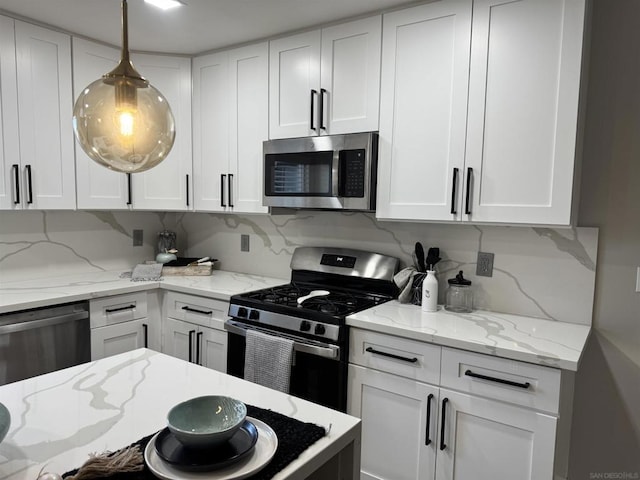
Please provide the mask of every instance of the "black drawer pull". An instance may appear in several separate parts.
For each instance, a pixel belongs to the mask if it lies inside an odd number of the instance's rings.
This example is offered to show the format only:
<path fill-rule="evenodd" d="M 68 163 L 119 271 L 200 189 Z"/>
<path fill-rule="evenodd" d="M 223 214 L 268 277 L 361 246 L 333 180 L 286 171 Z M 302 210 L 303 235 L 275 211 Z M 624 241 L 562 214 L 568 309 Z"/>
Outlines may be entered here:
<path fill-rule="evenodd" d="M 441 428 L 440 437 L 440 450 L 442 450 L 446 449 L 445 439 L 445 435 L 446 405 L 447 404 L 449 400 L 448 398 L 444 398 L 442 402 Z"/>
<path fill-rule="evenodd" d="M 487 376 L 480 374 L 475 373 L 470 370 L 466 370 L 464 375 L 472 377 L 495 382 L 525 389 L 529 388 L 531 384 L 529 382 L 521 383 L 494 377 Z"/>
<path fill-rule="evenodd" d="M 451 208 L 450 213 L 453 214 L 457 214 L 456 203 L 458 176 L 458 168 L 454 168 L 453 170 L 452 191 L 451 204 Z"/>
<path fill-rule="evenodd" d="M 188 358 L 188 362 L 193 362 L 193 336 L 195 335 L 196 331 L 197 330 L 190 330 L 188 333 L 189 337 Z"/>
<path fill-rule="evenodd" d="M 429 436 L 430 434 L 430 428 L 431 406 L 431 402 L 434 396 L 433 394 L 429 394 L 427 400 L 426 424 L 425 441 L 425 445 L 427 445 L 431 444 L 431 440 Z"/>
<path fill-rule="evenodd" d="M 27 204 L 32 204 L 33 202 L 33 195 L 32 176 L 32 172 L 31 165 L 26 165 L 25 167 L 27 174 L 28 191 Z"/>
<path fill-rule="evenodd" d="M 412 363 L 416 363 L 419 359 L 415 357 L 411 358 L 401 356 L 389 353 L 376 350 L 371 347 L 367 347 L 366 352 L 388 357 L 407 362 Z"/>
<path fill-rule="evenodd" d="M 318 92 L 314 89 L 311 89 L 310 102 L 310 129 L 316 131 L 316 128 L 314 124 L 314 96 L 317 96 Z"/>
<path fill-rule="evenodd" d="M 225 207 L 227 206 L 225 202 L 224 203 L 225 191 L 225 186 L 226 174 L 221 174 L 220 177 L 220 193 L 221 197 L 220 204 L 221 207 Z"/>
<path fill-rule="evenodd" d="M 146 324 L 142 324 L 143 330 L 144 347 L 147 348 L 148 348 L 148 325 Z"/>
<path fill-rule="evenodd" d="M 202 314 L 207 315 L 212 315 L 213 312 L 211 311 L 205 311 L 197 309 L 187 306 L 183 306 L 182 309 L 186 311 Z"/>
<path fill-rule="evenodd" d="M 203 332 L 198 332 L 196 336 L 196 363 L 200 365 L 202 365 L 201 360 L 201 350 L 202 344 L 201 346 L 202 340 Z"/>
<path fill-rule="evenodd" d="M 135 309 L 135 304 L 132 304 L 127 306 L 109 309 L 110 308 L 105 309 L 106 314 L 107 313 L 111 313 L 128 310 L 132 310 Z"/>
<path fill-rule="evenodd" d="M 126 205 L 132 205 L 132 182 L 131 173 L 126 173 L 127 179 L 127 200 Z"/>
<path fill-rule="evenodd" d="M 465 205 L 465 214 L 469 215 L 472 213 L 471 208 L 471 197 L 470 199 L 471 191 L 471 185 L 473 170 L 471 167 L 468 167 L 467 172 L 466 196 Z"/>
<path fill-rule="evenodd" d="M 20 204 L 20 186 L 19 169 L 19 165 L 17 164 L 13 164 L 12 167 L 14 175 L 15 189 L 15 197 L 14 204 Z"/>

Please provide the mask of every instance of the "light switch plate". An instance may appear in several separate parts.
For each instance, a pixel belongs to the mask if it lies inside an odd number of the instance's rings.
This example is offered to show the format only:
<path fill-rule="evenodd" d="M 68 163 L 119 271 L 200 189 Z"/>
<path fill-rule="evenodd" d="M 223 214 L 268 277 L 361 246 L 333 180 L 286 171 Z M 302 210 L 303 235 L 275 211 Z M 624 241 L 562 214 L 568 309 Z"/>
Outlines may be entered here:
<path fill-rule="evenodd" d="M 250 236 L 247 234 L 241 234 L 241 251 L 244 252 L 249 252 L 250 250 Z"/>
<path fill-rule="evenodd" d="M 482 252 L 478 252 L 477 259 L 476 275 L 479 276 L 492 277 L 494 257 L 493 253 Z"/>
<path fill-rule="evenodd" d="M 142 246 L 143 244 L 143 230 L 141 229 L 134 229 L 133 232 L 133 246 Z"/>

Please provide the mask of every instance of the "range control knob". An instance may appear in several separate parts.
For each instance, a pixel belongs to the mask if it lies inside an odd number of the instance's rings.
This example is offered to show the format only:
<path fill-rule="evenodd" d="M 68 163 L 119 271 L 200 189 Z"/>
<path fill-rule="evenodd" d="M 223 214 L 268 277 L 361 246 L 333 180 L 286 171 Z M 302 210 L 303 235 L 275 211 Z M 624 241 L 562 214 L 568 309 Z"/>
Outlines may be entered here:
<path fill-rule="evenodd" d="M 249 319 L 258 321 L 260 317 L 260 311 L 258 310 L 251 310 L 249 313 Z"/>
<path fill-rule="evenodd" d="M 308 321 L 304 320 L 302 321 L 301 321 L 299 329 L 304 332 L 309 331 L 311 327 L 311 325 Z"/>
<path fill-rule="evenodd" d="M 241 317 L 246 318 L 247 316 L 247 309 L 244 307 L 239 307 L 237 313 L 238 317 Z"/>
<path fill-rule="evenodd" d="M 314 329 L 315 334 L 320 335 L 324 335 L 326 330 L 324 325 L 322 324 L 317 324 L 315 327 L 315 331 Z"/>

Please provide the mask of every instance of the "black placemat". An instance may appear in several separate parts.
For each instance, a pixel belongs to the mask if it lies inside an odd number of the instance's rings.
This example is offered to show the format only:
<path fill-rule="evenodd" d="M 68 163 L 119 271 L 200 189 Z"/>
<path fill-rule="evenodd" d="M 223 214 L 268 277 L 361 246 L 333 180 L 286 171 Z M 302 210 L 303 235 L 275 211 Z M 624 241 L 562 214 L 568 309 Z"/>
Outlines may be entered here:
<path fill-rule="evenodd" d="M 279 413 L 250 405 L 247 405 L 247 415 L 255 418 L 264 422 L 272 428 L 278 437 L 278 446 L 272 459 L 262 470 L 248 478 L 252 480 L 269 480 L 288 465 L 310 446 L 325 435 L 324 428 L 312 423 L 305 423 Z M 107 477 L 100 477 L 115 480 L 155 480 L 156 478 L 145 463 L 144 469 L 139 472 L 130 472 L 113 474 Z M 155 432 L 131 444 L 130 446 L 137 446 L 142 453 Z M 78 473 L 78 468 L 62 474 L 64 479 Z"/>

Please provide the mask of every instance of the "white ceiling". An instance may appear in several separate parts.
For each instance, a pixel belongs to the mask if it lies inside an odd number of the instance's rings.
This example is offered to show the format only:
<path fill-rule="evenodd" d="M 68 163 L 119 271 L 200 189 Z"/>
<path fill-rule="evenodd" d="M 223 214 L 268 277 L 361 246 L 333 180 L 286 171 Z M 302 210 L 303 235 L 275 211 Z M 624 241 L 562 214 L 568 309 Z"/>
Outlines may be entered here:
<path fill-rule="evenodd" d="M 395 8 L 416 1 L 412 0 L 183 0 L 187 5 L 179 8 L 163 11 L 147 4 L 142 0 L 128 0 L 129 32 L 130 49 L 139 51 L 194 54 L 308 28 L 342 19 Z M 0 13 L 21 17 L 117 46 L 121 44 L 120 0 L 0 0 Z"/>

